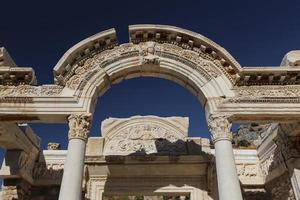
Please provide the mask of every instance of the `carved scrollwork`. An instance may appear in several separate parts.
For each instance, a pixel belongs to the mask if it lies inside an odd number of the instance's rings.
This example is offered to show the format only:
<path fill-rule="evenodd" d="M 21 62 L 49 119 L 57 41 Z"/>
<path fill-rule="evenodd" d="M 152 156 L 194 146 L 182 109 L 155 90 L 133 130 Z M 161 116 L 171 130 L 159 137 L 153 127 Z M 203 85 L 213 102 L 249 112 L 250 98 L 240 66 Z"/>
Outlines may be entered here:
<path fill-rule="evenodd" d="M 214 115 L 210 115 L 208 119 L 208 127 L 211 134 L 212 140 L 214 142 L 215 142 L 222 139 L 232 140 L 231 125 L 231 123 L 227 120 L 228 116 L 224 115 L 212 114 Z"/>
<path fill-rule="evenodd" d="M 51 96 L 57 96 L 61 93 L 63 88 L 62 86 L 52 85 L 37 86 L 25 85 L 21 85 L 17 86 L 0 86 L 0 101 L 3 100 L 7 99 L 5 98 L 18 97 L 32 97 Z"/>
<path fill-rule="evenodd" d="M 161 44 L 157 44 L 157 48 L 161 51 L 166 53 L 171 54 L 180 58 L 180 57 L 186 60 L 195 64 L 195 69 L 201 73 L 205 72 L 211 74 L 214 78 L 218 77 L 221 73 L 222 72 L 217 69 L 217 64 L 212 62 L 210 59 L 202 55 L 195 51 L 185 49 L 174 44 L 165 43 Z"/>
<path fill-rule="evenodd" d="M 104 51 L 93 54 L 89 57 L 81 60 L 74 64 L 65 77 L 63 78 L 66 83 L 67 87 L 74 90 L 79 88 L 80 83 L 86 80 L 86 75 L 93 71 L 98 71 L 102 68 L 103 69 L 107 65 L 117 61 L 121 59 L 135 56 L 139 56 L 142 64 L 152 64 L 159 65 L 161 57 L 171 58 L 188 65 L 189 66 L 194 69 L 207 79 L 209 80 L 213 77 L 217 77 L 222 74 L 220 69 L 221 64 L 208 59 L 208 58 L 197 52 L 187 49 L 181 47 L 174 44 L 164 43 L 163 44 L 152 41 L 142 42 L 138 44 L 134 44 L 130 43 L 121 45 Z"/>
<path fill-rule="evenodd" d="M 300 87 L 298 86 L 289 86 L 283 85 L 285 86 L 250 86 L 252 87 L 246 86 L 239 86 L 235 91 L 236 96 L 235 97 L 230 99 L 224 100 L 224 103 L 245 103 L 249 102 L 262 103 L 270 102 L 287 103 L 293 103 L 300 102 Z"/>
<path fill-rule="evenodd" d="M 107 145 L 105 154 L 115 154 L 119 155 L 138 154 L 149 154 L 154 153 L 167 154 L 186 153 L 186 148 L 185 143 L 182 139 L 184 138 L 179 137 L 180 134 L 173 132 L 173 131 L 159 125 L 150 123 L 145 123 L 139 124 L 129 126 L 121 130 L 109 141 Z"/>
<path fill-rule="evenodd" d="M 89 135 L 91 124 L 92 117 L 91 113 L 83 113 L 81 114 L 73 114 L 68 117 L 69 123 L 69 140 L 74 139 L 81 139 L 85 141 L 87 141 Z"/>
<path fill-rule="evenodd" d="M 254 86 L 248 87 L 244 86 L 240 86 L 235 92 L 237 97 L 245 97 L 249 98 L 264 97 L 299 97 L 300 95 L 300 87 L 296 86 Z"/>

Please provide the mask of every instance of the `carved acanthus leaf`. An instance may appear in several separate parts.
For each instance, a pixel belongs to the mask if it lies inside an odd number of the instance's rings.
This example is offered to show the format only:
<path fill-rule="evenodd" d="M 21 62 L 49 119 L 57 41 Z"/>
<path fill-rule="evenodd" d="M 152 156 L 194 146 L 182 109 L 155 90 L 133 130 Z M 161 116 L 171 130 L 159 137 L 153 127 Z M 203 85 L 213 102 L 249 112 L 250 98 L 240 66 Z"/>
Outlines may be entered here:
<path fill-rule="evenodd" d="M 89 135 L 91 124 L 92 117 L 91 113 L 83 113 L 81 114 L 71 114 L 68 119 L 69 121 L 69 140 L 72 139 L 81 139 L 85 141 L 87 141 Z"/>
<path fill-rule="evenodd" d="M 213 114 L 209 116 L 208 121 L 208 127 L 211 134 L 212 140 L 214 142 L 215 142 L 222 139 L 232 140 L 231 125 L 231 123 L 227 120 L 228 116 L 224 115 Z"/>

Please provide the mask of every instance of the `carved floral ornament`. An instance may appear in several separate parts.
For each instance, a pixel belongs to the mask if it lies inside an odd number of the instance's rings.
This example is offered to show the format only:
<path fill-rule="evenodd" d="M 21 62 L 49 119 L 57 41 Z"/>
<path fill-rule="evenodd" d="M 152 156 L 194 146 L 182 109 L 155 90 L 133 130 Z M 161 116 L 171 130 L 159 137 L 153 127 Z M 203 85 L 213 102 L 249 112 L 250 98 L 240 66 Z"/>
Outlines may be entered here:
<path fill-rule="evenodd" d="M 210 115 L 208 119 L 208 127 L 211 134 L 212 141 L 215 143 L 216 142 L 219 140 L 225 139 L 228 140 L 232 140 L 231 125 L 231 124 L 228 120 L 229 115 L 228 117 L 227 115 L 213 114 L 214 115 Z"/>
<path fill-rule="evenodd" d="M 236 91 L 236 96 L 239 97 L 245 97 L 249 98 L 262 97 L 299 97 L 300 95 L 300 87 L 298 86 L 255 86 L 249 87 L 243 86 L 245 87 L 239 87 Z"/>
<path fill-rule="evenodd" d="M 69 125 L 69 140 L 74 139 L 81 139 L 85 141 L 87 141 L 89 135 L 91 124 L 92 118 L 92 114 L 90 113 L 84 113 L 80 114 L 72 114 L 68 117 Z"/>
<path fill-rule="evenodd" d="M 50 96 L 57 96 L 62 92 L 63 88 L 62 86 L 52 85 L 35 86 L 27 85 L 21 85 L 17 86 L 0 86 L 0 92 L 1 98 L 10 97 L 31 97 Z"/>
<path fill-rule="evenodd" d="M 183 63 L 189 66 L 194 69 L 209 81 L 213 77 L 215 78 L 221 75 L 221 63 L 207 56 L 203 56 L 197 52 L 187 49 L 185 49 L 174 44 L 164 43 L 159 43 L 150 41 L 148 42 L 142 42 L 138 44 L 134 44 L 130 43 L 121 45 L 92 55 L 83 59 L 74 64 L 64 77 L 60 77 L 68 88 L 73 89 L 82 89 L 82 83 L 86 81 L 90 74 L 94 74 L 104 68 L 108 65 L 122 59 L 139 56 L 141 61 L 140 64 L 151 64 L 160 65 L 160 57 L 170 58 Z"/>
<path fill-rule="evenodd" d="M 268 86 L 240 86 L 235 88 L 234 90 L 235 94 L 234 98 L 225 99 L 224 98 L 223 103 L 263 103 L 269 102 L 286 103 L 299 103 L 300 101 L 300 87 L 297 85 L 278 85 L 276 86 L 270 85 Z"/>
<path fill-rule="evenodd" d="M 142 122 L 144 123 L 136 123 L 125 127 L 117 131 L 114 135 L 109 141 L 106 145 L 105 150 L 105 155 L 128 155 L 132 153 L 142 153 L 149 154 L 153 153 L 172 154 L 180 153 L 182 154 L 186 153 L 185 142 L 184 144 L 185 139 L 181 133 L 169 127 L 165 127 L 160 124 Z"/>

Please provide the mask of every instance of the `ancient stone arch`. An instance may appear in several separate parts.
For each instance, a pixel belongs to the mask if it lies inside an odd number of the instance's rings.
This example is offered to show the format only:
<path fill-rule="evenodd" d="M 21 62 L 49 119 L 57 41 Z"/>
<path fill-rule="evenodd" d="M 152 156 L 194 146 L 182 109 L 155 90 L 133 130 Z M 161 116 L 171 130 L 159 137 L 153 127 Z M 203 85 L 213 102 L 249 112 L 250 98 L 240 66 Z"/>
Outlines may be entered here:
<path fill-rule="evenodd" d="M 84 150 L 89 131 L 92 115 L 98 98 L 113 84 L 126 79 L 142 76 L 149 76 L 163 78 L 174 81 L 186 88 L 194 94 L 205 108 L 208 125 L 215 145 L 220 199 L 241 199 L 241 194 L 235 168 L 232 152 L 230 127 L 232 122 L 298 122 L 300 114 L 300 73 L 300 69 L 296 66 L 299 60 L 294 62 L 282 61 L 289 66 L 271 67 L 242 67 L 226 50 L 202 35 L 176 27 L 160 25 L 134 25 L 129 27 L 130 43 L 118 44 L 115 30 L 111 29 L 92 36 L 80 42 L 68 50 L 54 67 L 55 84 L 37 86 L 33 68 L 17 67 L 6 51 L 1 48 L 0 73 L 0 120 L 4 125 L 19 122 L 70 122 L 68 158 L 65 168 L 65 172 L 69 170 L 77 172 L 78 183 L 83 179 L 80 175 L 83 169 L 82 164 L 72 170 L 73 161 L 81 162 L 84 157 Z M 75 184 L 73 188 L 66 185 L 75 178 L 69 173 L 64 173 L 64 178 L 62 184 L 60 199 L 67 199 L 69 191 L 75 196 L 71 199 L 79 199 L 81 194 L 73 191 L 79 191 L 80 184 Z M 229 177 L 232 184 L 222 184 Z M 228 196 L 228 191 L 235 193 L 236 197 Z"/>
<path fill-rule="evenodd" d="M 131 39 L 130 43 L 120 45 L 116 47 L 116 38 L 114 30 L 109 30 L 91 37 L 79 43 L 70 49 L 62 58 L 54 68 L 54 72 L 57 83 L 74 90 L 74 94 L 86 101 L 91 99 L 95 99 L 105 91 L 110 85 L 121 81 L 125 79 L 143 76 L 153 76 L 168 79 L 176 82 L 188 89 L 199 98 L 200 102 L 204 105 L 207 99 L 217 97 L 234 96 L 230 89 L 237 78 L 236 72 L 241 68 L 238 63 L 223 49 L 205 37 L 180 29 L 176 35 L 174 28 L 163 26 L 144 26 L 149 29 L 145 32 L 143 26 L 131 26 L 130 31 Z M 83 102 L 87 110 L 92 110 L 94 102 Z M 100 47 L 101 42 L 104 46 Z"/>

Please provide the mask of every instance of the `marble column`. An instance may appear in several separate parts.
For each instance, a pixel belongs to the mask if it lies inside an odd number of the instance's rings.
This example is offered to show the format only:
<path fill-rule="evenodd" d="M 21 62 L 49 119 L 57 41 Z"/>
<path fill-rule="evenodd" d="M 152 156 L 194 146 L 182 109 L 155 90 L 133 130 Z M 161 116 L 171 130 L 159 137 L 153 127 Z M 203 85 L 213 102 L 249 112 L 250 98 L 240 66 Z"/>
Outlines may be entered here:
<path fill-rule="evenodd" d="M 91 123 L 91 113 L 84 113 L 82 114 L 73 114 L 68 117 L 69 123 L 69 140 L 67 156 L 64 167 L 64 172 L 60 189 L 59 200 L 81 200 L 82 190 L 83 171 L 84 167 L 84 163 L 86 144 L 89 134 Z"/>
<path fill-rule="evenodd" d="M 300 169 L 295 168 L 291 170 L 290 169 L 291 177 L 291 182 L 295 196 L 296 200 L 300 200 Z"/>
<path fill-rule="evenodd" d="M 217 176 L 218 188 L 219 200 L 243 200 L 239 181 L 236 168 L 233 151 L 232 145 L 232 141 L 231 124 L 227 119 L 227 117 L 223 115 L 211 115 L 208 120 L 208 125 L 215 148 L 215 155 Z"/>

